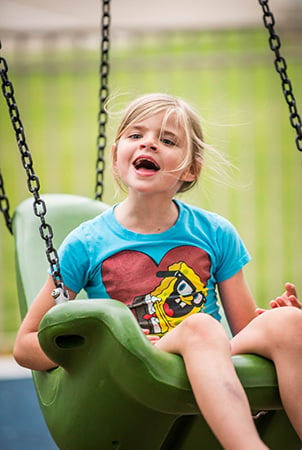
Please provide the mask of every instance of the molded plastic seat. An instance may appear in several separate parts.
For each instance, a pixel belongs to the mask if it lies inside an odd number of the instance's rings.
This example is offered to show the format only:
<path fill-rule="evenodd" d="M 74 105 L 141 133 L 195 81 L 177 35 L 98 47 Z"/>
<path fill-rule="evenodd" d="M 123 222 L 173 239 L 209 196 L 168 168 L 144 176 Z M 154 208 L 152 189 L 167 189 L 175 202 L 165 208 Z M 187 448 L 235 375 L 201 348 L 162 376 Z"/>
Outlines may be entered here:
<path fill-rule="evenodd" d="M 61 450 L 91 449 L 110 450 L 175 450 L 220 449 L 221 447 L 199 412 L 187 378 L 182 357 L 161 352 L 148 342 L 128 308 L 118 301 L 105 299 L 91 300 L 82 299 L 68 302 L 54 307 L 46 314 L 40 324 L 39 337 L 42 348 L 61 367 L 47 372 L 32 372 L 42 411 L 51 434 Z M 234 365 L 247 394 L 253 412 L 268 410 L 255 421 L 260 434 L 271 450 L 300 449 L 300 443 L 283 410 L 279 395 L 275 370 L 272 362 L 254 355 L 241 355 L 233 358 Z M 17 208 L 14 218 L 14 229 L 16 248 L 16 266 L 21 313 L 23 317 L 30 304 L 47 277 L 47 261 L 44 253 L 44 244 L 38 232 L 39 221 L 32 212 L 32 200 L 26 200 Z M 43 196 L 47 205 L 47 219 L 54 231 L 54 244 L 57 248 L 64 236 L 78 224 L 104 211 L 107 205 L 81 197 L 57 194 Z"/>

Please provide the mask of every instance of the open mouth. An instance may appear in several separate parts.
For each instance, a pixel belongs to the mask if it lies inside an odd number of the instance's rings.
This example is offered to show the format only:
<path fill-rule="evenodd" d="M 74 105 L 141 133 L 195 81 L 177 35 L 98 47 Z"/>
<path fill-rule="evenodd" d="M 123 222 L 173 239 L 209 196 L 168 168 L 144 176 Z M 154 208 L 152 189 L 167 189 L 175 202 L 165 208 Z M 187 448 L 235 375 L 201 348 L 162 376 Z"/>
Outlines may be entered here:
<path fill-rule="evenodd" d="M 165 302 L 163 306 L 166 314 L 171 317 L 181 317 L 186 315 L 190 313 L 194 307 L 201 307 L 205 303 L 205 299 L 200 293 L 196 293 L 190 303 L 183 302 L 177 295 L 170 295 Z"/>
<path fill-rule="evenodd" d="M 157 163 L 153 160 L 148 158 L 142 157 L 138 157 L 133 163 L 134 166 L 136 170 L 145 169 L 143 170 L 158 171 L 160 170 L 160 168 Z"/>
<path fill-rule="evenodd" d="M 190 313 L 194 307 L 191 303 L 190 305 L 183 302 L 178 298 L 176 297 L 177 298 L 169 297 L 165 302 L 163 306 L 163 308 L 167 316 L 174 317 L 181 317 L 186 315 Z"/>

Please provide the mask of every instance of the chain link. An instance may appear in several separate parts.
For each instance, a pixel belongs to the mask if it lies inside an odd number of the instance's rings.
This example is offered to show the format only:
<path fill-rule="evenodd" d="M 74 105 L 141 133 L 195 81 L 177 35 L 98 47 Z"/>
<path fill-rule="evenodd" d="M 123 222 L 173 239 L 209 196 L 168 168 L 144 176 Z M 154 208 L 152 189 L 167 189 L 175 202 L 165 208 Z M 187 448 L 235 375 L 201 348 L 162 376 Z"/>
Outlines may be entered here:
<path fill-rule="evenodd" d="M 283 93 L 286 102 L 288 106 L 290 115 L 289 116 L 291 126 L 296 130 L 296 137 L 295 142 L 298 150 L 302 152 L 302 127 L 301 118 L 298 112 L 297 106 L 291 82 L 288 77 L 287 72 L 287 65 L 285 59 L 280 53 L 281 43 L 279 36 L 275 33 L 275 19 L 269 7 L 268 0 L 258 0 L 263 10 L 263 19 L 265 27 L 268 29 L 269 35 L 269 44 L 271 49 L 275 55 L 275 59 L 274 63 L 276 71 L 280 75 Z"/>
<path fill-rule="evenodd" d="M 0 172 L 0 210 L 3 215 L 5 222 L 6 225 L 10 233 L 13 234 L 12 223 L 12 219 L 10 215 L 10 207 L 8 198 L 6 194 L 4 186 L 4 182 L 1 171 Z M 2 73 L 7 73 L 7 64 L 5 59 L 0 57 L 0 67 L 1 79 L 2 77 Z M 2 44 L 0 40 L 0 49 L 2 48 Z"/>
<path fill-rule="evenodd" d="M 59 260 L 57 252 L 53 245 L 53 232 L 51 226 L 47 223 L 45 217 L 47 211 L 45 201 L 39 196 L 40 183 L 37 175 L 35 174 L 32 157 L 26 141 L 23 125 L 20 116 L 14 93 L 14 89 L 12 84 L 8 77 L 8 68 L 6 60 L 0 56 L 0 71 L 2 83 L 2 91 L 7 103 L 10 117 L 13 128 L 15 132 L 16 139 L 21 156 L 23 166 L 26 172 L 28 189 L 34 198 L 33 205 L 34 214 L 40 219 L 41 224 L 39 228 L 41 238 L 44 240 L 46 248 L 46 256 L 50 266 L 51 273 L 55 286 L 62 289 L 67 298 L 67 292 L 64 286 L 60 271 Z M 4 191 L 3 180 L 1 176 L 0 180 L 1 196 L 1 210 L 6 218 L 10 231 L 12 231 L 11 222 L 9 215 L 9 203 Z"/>
<path fill-rule="evenodd" d="M 0 170 L 0 210 L 4 217 L 5 222 L 8 229 L 11 234 L 13 234 L 12 225 L 12 221 L 9 210 L 10 209 L 9 202 L 9 201 L 6 195 L 4 187 L 4 183 L 2 175 Z"/>
<path fill-rule="evenodd" d="M 107 143 L 106 130 L 106 126 L 108 119 L 108 114 L 105 106 L 109 95 L 108 78 L 110 68 L 109 64 L 110 32 L 110 0 L 103 0 L 103 11 L 101 25 L 102 34 L 101 47 L 100 79 L 101 84 L 99 91 L 99 97 L 100 107 L 98 115 L 98 125 L 97 150 L 96 176 L 95 199 L 102 200 L 104 189 L 104 180 L 105 160 L 104 156 Z"/>

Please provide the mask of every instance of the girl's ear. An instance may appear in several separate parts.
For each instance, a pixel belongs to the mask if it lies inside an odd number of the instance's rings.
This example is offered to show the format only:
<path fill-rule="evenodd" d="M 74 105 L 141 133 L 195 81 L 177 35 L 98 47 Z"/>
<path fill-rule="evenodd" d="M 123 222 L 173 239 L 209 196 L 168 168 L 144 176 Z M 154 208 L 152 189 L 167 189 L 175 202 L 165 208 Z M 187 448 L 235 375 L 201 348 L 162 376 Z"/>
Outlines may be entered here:
<path fill-rule="evenodd" d="M 117 145 L 115 142 L 113 145 L 112 143 L 111 150 L 111 162 L 113 167 L 115 166 L 117 158 Z"/>
<path fill-rule="evenodd" d="M 187 182 L 191 182 L 197 179 L 200 174 L 202 168 L 202 164 L 200 163 L 196 163 L 193 165 L 192 163 L 189 168 L 184 171 L 180 179 L 182 181 Z"/>

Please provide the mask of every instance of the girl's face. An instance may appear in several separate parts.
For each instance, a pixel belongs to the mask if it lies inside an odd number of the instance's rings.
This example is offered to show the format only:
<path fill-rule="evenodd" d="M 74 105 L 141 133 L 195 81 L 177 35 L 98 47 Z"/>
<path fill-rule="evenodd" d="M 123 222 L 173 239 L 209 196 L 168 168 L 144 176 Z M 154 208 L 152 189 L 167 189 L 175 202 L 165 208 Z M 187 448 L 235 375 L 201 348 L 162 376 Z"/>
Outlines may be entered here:
<path fill-rule="evenodd" d="M 136 191 L 142 193 L 166 193 L 173 197 L 178 190 L 183 181 L 191 181 L 195 179 L 195 175 L 190 170 L 190 168 L 180 168 L 186 156 L 185 137 L 184 132 L 177 124 L 175 114 L 171 114 L 163 126 L 165 116 L 165 112 L 161 112 L 133 124 L 122 134 L 117 144 L 113 146 L 113 165 L 124 185 L 126 185 L 129 191 Z"/>

